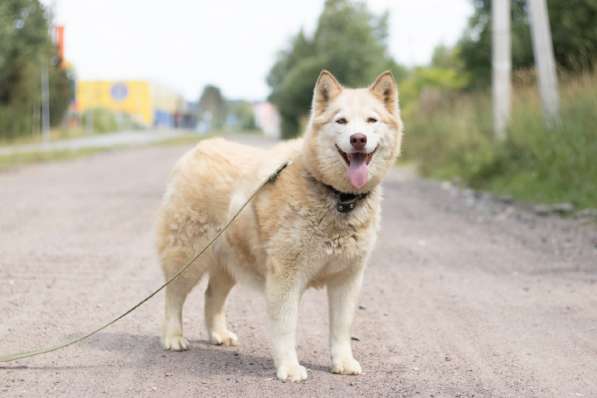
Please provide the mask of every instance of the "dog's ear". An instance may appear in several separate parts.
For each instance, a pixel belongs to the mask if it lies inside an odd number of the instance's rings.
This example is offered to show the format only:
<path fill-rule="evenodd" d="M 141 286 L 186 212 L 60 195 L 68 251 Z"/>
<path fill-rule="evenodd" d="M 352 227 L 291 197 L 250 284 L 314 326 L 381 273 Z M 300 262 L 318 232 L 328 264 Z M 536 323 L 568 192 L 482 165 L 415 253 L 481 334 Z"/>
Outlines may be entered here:
<path fill-rule="evenodd" d="M 322 70 L 315 85 L 312 106 L 313 111 L 318 114 L 324 111 L 328 103 L 340 94 L 342 87 L 332 73 L 326 70 Z"/>
<path fill-rule="evenodd" d="M 370 92 L 383 102 L 387 110 L 394 115 L 398 113 L 398 88 L 395 79 L 390 71 L 385 71 L 376 78 L 374 82 L 369 88 Z"/>

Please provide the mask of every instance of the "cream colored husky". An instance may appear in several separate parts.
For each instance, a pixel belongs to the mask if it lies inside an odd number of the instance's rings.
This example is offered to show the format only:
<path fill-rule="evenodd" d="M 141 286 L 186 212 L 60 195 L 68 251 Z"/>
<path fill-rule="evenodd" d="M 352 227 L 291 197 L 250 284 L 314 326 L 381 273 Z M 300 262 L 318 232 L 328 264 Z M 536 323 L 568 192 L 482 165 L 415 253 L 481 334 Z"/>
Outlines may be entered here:
<path fill-rule="evenodd" d="M 225 313 L 226 297 L 236 282 L 247 282 L 261 289 L 266 299 L 273 356 L 278 379 L 300 381 L 307 378 L 307 371 L 298 361 L 295 345 L 298 306 L 302 293 L 309 287 L 326 287 L 329 300 L 331 371 L 340 374 L 361 374 L 361 367 L 352 355 L 350 330 L 366 264 L 375 242 L 380 216 L 381 180 L 394 163 L 400 151 L 402 131 L 396 82 L 389 71 L 381 74 L 370 87 L 358 89 L 343 88 L 330 72 L 322 71 L 315 87 L 309 124 L 304 138 L 281 144 L 267 150 L 237 144 L 221 139 L 204 140 L 181 158 L 173 170 L 160 213 L 158 232 L 158 249 L 165 277 L 169 278 L 212 238 L 216 232 L 270 173 L 285 160 L 293 161 L 273 183 L 268 184 L 243 211 L 237 220 L 209 251 L 166 289 L 163 346 L 169 350 L 186 350 L 190 346 L 182 331 L 182 308 L 188 294 L 204 274 L 210 275 L 205 295 L 205 318 L 210 341 L 215 344 L 237 345 L 237 336 L 227 328 Z"/>

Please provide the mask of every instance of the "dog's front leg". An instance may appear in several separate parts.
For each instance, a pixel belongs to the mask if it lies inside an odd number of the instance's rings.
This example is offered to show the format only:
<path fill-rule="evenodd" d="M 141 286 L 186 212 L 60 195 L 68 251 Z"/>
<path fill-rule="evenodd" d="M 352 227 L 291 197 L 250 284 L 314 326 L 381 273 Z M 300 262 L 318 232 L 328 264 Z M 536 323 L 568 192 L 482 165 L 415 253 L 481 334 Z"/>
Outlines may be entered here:
<path fill-rule="evenodd" d="M 353 375 L 361 373 L 361 366 L 353 357 L 351 345 L 351 329 L 353 318 L 359 295 L 363 277 L 363 269 L 358 269 L 348 274 L 340 275 L 328 282 L 327 287 L 329 306 L 330 328 L 330 346 L 332 365 L 331 372 L 341 374 L 349 374 Z"/>
<path fill-rule="evenodd" d="M 295 382 L 307 379 L 307 369 L 299 364 L 296 351 L 296 330 L 299 301 L 303 290 L 294 277 L 285 272 L 268 275 L 266 282 L 266 294 L 267 306 L 272 342 L 273 357 L 276 368 L 277 377 L 281 380 L 289 380 Z"/>

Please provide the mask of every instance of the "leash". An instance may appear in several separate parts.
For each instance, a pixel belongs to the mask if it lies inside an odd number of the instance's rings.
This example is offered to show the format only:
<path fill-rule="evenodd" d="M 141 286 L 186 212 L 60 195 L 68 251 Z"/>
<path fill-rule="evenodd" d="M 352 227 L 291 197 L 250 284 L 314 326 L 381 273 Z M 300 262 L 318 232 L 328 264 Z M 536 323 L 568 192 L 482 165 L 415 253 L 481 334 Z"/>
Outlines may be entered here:
<path fill-rule="evenodd" d="M 201 250 L 184 266 L 174 275 L 166 281 L 158 288 L 122 314 L 92 331 L 82 336 L 62 343 L 54 346 L 39 349 L 31 351 L 15 353 L 6 355 L 0 355 L 0 363 L 5 362 L 28 358 L 60 350 L 78 343 L 91 337 L 112 325 L 131 313 L 148 301 L 172 282 L 176 279 L 192 265 L 196 260 L 210 248 L 213 244 L 229 227 L 237 218 L 243 210 L 268 183 L 273 183 L 279 175 L 291 162 L 287 161 L 277 167 L 277 169 L 264 180 L 243 204 L 233 215 L 223 227 L 219 229 L 217 233 L 205 247 Z"/>

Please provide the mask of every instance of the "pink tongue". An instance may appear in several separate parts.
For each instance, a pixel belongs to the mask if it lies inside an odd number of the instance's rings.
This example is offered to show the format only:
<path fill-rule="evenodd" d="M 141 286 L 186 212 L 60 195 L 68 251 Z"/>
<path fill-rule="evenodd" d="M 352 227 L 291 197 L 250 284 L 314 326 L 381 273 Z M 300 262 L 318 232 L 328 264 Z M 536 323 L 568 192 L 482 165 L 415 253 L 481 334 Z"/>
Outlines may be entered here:
<path fill-rule="evenodd" d="M 366 162 L 366 154 L 357 153 L 350 155 L 349 160 L 348 178 L 353 186 L 358 189 L 362 188 L 367 182 L 368 178 L 368 166 Z"/>

